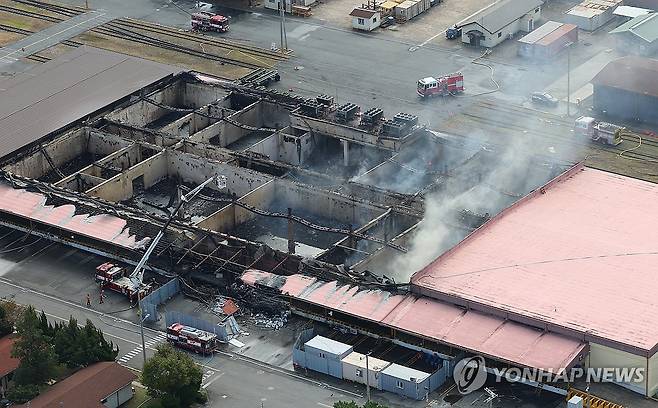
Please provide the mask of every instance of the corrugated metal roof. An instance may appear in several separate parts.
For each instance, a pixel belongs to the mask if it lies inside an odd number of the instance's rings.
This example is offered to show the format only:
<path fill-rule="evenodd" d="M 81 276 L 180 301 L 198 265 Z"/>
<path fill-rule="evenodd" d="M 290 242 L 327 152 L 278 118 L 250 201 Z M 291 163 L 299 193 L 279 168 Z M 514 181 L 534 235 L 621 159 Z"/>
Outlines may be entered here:
<path fill-rule="evenodd" d="M 623 24 L 610 32 L 612 34 L 628 32 L 642 39 L 647 42 L 652 43 L 658 39 L 658 13 L 652 13 L 650 14 L 640 15 Z"/>
<path fill-rule="evenodd" d="M 173 73 L 180 72 L 178 68 L 108 51 L 83 46 L 9 79 L 0 80 L 0 98 L 3 102 L 0 106 L 0 158 L 5 156 L 44 137 L 49 134 Z"/>
<path fill-rule="evenodd" d="M 392 364 L 382 371 L 382 373 L 393 377 L 407 381 L 412 381 L 412 378 L 416 383 L 420 383 L 427 379 L 430 375 L 430 374 L 417 370 L 397 364 Z"/>
<path fill-rule="evenodd" d="M 352 352 L 345 357 L 340 361 L 357 367 L 366 368 L 366 359 L 364 354 L 356 352 Z M 390 362 L 368 356 L 368 369 L 371 371 L 380 371 L 384 369 L 391 364 Z"/>
<path fill-rule="evenodd" d="M 649 9 L 643 8 L 635 7 L 624 5 L 617 7 L 613 13 L 615 15 L 632 18 L 651 13 L 654 11 Z"/>
<path fill-rule="evenodd" d="M 519 39 L 519 42 L 529 44 L 533 44 L 557 29 L 563 25 L 563 23 L 552 21 L 548 21 L 538 28 Z"/>
<path fill-rule="evenodd" d="M 547 46 L 560 39 L 575 30 L 574 40 L 577 40 L 578 30 L 577 25 L 571 24 L 563 24 L 562 26 L 540 39 L 536 44 L 542 46 Z"/>
<path fill-rule="evenodd" d="M 587 0 L 573 7 L 567 11 L 567 14 L 588 18 L 592 18 L 593 17 L 607 12 L 609 8 L 615 7 L 621 4 L 623 0 Z"/>
<path fill-rule="evenodd" d="M 46 205 L 47 197 L 43 194 L 28 191 L 24 189 L 15 189 L 8 185 L 0 183 L 0 213 L 7 213 L 27 218 L 53 226 L 78 234 L 132 249 L 143 248 L 149 242 L 147 238 L 137 241 L 135 235 L 130 234 L 126 220 L 107 214 L 94 215 L 84 214 L 76 214 L 76 206 L 69 204 L 58 206 Z"/>
<path fill-rule="evenodd" d="M 494 33 L 521 17 L 530 11 L 542 5 L 544 1 L 538 0 L 499 0 L 480 10 L 472 15 L 457 23 L 457 27 L 461 27 L 473 23 L 478 25 L 490 33 Z"/>
<path fill-rule="evenodd" d="M 536 368 L 557 370 L 571 366 L 587 348 L 586 344 L 578 340 L 509 321 L 502 318 L 465 309 L 450 303 L 413 295 L 392 295 L 388 292 L 377 290 L 364 290 L 348 285 L 339 285 L 335 282 L 325 282 L 302 275 L 280 276 L 258 270 L 247 270 L 242 277 L 242 281 L 251 285 L 261 285 L 275 288 L 288 296 L 388 327 L 444 344 L 463 349 L 517 365 Z"/>
<path fill-rule="evenodd" d="M 321 336 L 317 335 L 315 337 L 305 343 L 305 346 L 307 346 L 322 350 L 335 355 L 341 355 L 350 350 L 352 346 Z"/>
<path fill-rule="evenodd" d="M 648 182 L 588 168 L 576 167 L 518 202 L 490 220 L 464 240 L 412 277 L 413 290 L 441 299 L 450 299 L 480 310 L 494 310 L 514 316 L 525 322 L 535 322 L 549 328 L 557 326 L 578 333 L 584 339 L 644 356 L 653 354 L 658 346 L 658 306 L 655 302 L 658 285 L 654 272 L 657 259 L 656 246 L 658 239 L 658 185 Z M 615 72 L 617 77 L 624 77 L 626 73 Z"/>
<path fill-rule="evenodd" d="M 634 56 L 629 56 L 612 61 L 605 66 L 592 80 L 592 84 L 606 86 L 640 94 L 658 97 L 658 60 Z"/>

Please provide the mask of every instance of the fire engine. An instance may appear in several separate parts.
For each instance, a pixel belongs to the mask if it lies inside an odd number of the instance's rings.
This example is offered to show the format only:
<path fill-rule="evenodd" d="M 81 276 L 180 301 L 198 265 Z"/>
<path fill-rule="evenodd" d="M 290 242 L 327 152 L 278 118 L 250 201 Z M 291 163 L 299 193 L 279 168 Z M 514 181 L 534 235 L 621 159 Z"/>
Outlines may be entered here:
<path fill-rule="evenodd" d="M 102 287 L 122 294 L 128 297 L 131 302 L 136 302 L 138 294 L 142 299 L 152 291 L 151 285 L 147 284 L 143 284 L 136 283 L 131 277 L 126 276 L 127 272 L 126 268 L 108 262 L 100 265 L 96 268 L 95 280 L 100 283 Z"/>
<path fill-rule="evenodd" d="M 417 87 L 417 94 L 423 98 L 434 96 L 444 96 L 453 95 L 464 91 L 464 82 L 462 72 L 458 72 L 436 77 L 428 77 L 418 80 Z"/>
<path fill-rule="evenodd" d="M 626 130 L 623 127 L 605 122 L 599 121 L 591 117 L 582 116 L 575 120 L 575 130 L 580 136 L 584 136 L 593 141 L 609 145 L 619 145 L 622 141 L 622 133 Z"/>
<path fill-rule="evenodd" d="M 175 346 L 193 351 L 200 354 L 205 354 L 212 353 L 216 348 L 218 344 L 218 340 L 215 334 L 178 323 L 174 323 L 167 328 L 167 340 Z"/>
<path fill-rule="evenodd" d="M 229 25 L 228 18 L 224 16 L 207 12 L 198 12 L 191 15 L 191 25 L 193 30 L 204 31 L 208 31 L 227 32 L 229 29 Z"/>

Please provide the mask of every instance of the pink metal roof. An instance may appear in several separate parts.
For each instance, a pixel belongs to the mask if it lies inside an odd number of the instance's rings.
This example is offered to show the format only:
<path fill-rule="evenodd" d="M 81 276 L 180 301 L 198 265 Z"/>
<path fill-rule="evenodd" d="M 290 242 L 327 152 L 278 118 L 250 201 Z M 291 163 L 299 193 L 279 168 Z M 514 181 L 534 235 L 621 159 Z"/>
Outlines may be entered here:
<path fill-rule="evenodd" d="M 658 185 L 651 183 L 588 168 L 577 167 L 507 209 L 474 232 L 459 244 L 412 277 L 413 291 L 480 309 L 505 313 L 512 319 L 532 320 L 539 325 L 558 330 L 576 331 L 582 337 L 640 354 L 653 354 L 658 342 L 658 304 L 655 300 L 658 286 L 654 271 L 658 258 Z"/>
<path fill-rule="evenodd" d="M 15 189 L 5 184 L 0 184 L 0 211 L 27 218 L 60 228 L 78 234 L 108 242 L 131 249 L 139 248 L 144 245 L 144 240 L 137 242 L 135 236 L 130 234 L 129 230 L 126 226 L 127 222 L 121 218 L 105 214 L 91 216 L 87 214 L 75 214 L 76 207 L 70 204 L 59 206 L 46 205 L 46 196 L 42 194 L 28 191 L 23 189 Z"/>
<path fill-rule="evenodd" d="M 536 329 L 498 317 L 466 309 L 430 298 L 411 295 L 395 295 L 379 290 L 362 290 L 349 285 L 339 285 L 335 282 L 323 282 L 311 277 L 296 275 L 286 277 L 255 270 L 247 270 L 242 277 L 243 282 L 252 285 L 258 284 L 279 289 L 282 293 L 296 299 L 305 301 L 435 341 L 522 366 L 558 370 L 572 365 L 587 349 L 587 345 L 583 342 L 557 334 Z"/>

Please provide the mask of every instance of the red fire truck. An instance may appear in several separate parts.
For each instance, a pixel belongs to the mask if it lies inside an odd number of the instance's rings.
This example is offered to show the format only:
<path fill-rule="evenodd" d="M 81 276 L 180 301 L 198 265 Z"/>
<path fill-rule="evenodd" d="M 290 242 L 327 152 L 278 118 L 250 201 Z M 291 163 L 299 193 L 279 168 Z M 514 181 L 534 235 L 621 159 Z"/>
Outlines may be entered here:
<path fill-rule="evenodd" d="M 191 14 L 191 25 L 193 30 L 202 31 L 206 31 L 227 32 L 229 29 L 229 21 L 227 17 L 221 15 L 215 14 L 208 12 L 199 12 Z"/>
<path fill-rule="evenodd" d="M 126 276 L 127 272 L 127 268 L 116 265 L 112 263 L 107 262 L 100 265 L 96 268 L 95 280 L 100 283 L 102 287 L 122 294 L 128 297 L 131 302 L 137 302 L 138 300 L 137 295 L 139 294 L 142 299 L 152 291 L 151 285 L 147 284 L 140 284 L 135 282 L 130 276 Z"/>
<path fill-rule="evenodd" d="M 577 134 L 588 138 L 595 142 L 610 145 L 619 145 L 622 141 L 622 135 L 624 132 L 629 133 L 623 127 L 605 122 L 599 121 L 591 117 L 582 116 L 575 120 L 575 130 Z"/>
<path fill-rule="evenodd" d="M 217 348 L 218 342 L 217 336 L 215 334 L 178 323 L 174 323 L 167 328 L 167 340 L 175 346 L 193 351 L 200 354 L 206 354 L 211 353 Z"/>
<path fill-rule="evenodd" d="M 435 96 L 444 96 L 453 95 L 464 91 L 464 80 L 461 72 L 457 72 L 437 77 L 428 77 L 418 80 L 417 87 L 417 94 L 423 98 Z"/>

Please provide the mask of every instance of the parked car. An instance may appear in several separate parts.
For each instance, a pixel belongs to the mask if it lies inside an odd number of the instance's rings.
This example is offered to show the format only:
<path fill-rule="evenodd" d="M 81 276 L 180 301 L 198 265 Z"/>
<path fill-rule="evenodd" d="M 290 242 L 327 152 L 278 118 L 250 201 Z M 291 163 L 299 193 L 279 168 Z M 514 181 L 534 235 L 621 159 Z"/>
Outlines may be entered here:
<path fill-rule="evenodd" d="M 549 106 L 556 106 L 559 104 L 559 100 L 550 94 L 545 92 L 533 92 L 531 96 L 531 101 L 534 103 L 541 104 Z"/>
<path fill-rule="evenodd" d="M 459 38 L 462 34 L 462 30 L 459 28 L 455 27 L 451 27 L 446 30 L 446 38 L 450 40 Z"/>

